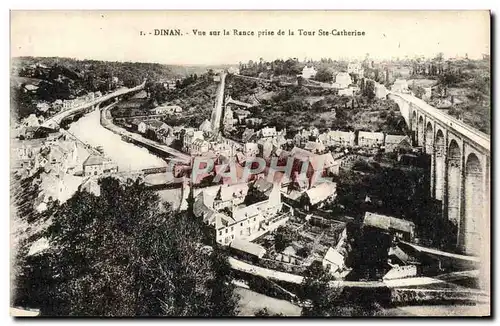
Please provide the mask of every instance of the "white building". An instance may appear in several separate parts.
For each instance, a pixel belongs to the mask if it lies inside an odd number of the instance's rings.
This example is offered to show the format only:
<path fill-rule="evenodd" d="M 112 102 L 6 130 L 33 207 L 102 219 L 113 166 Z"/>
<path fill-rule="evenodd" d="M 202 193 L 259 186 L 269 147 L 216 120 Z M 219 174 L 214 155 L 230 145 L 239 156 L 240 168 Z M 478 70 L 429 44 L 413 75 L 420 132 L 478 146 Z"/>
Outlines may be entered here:
<path fill-rule="evenodd" d="M 380 146 L 384 145 L 384 133 L 380 132 L 371 132 L 359 131 L 358 138 L 358 144 L 359 146 L 368 147 L 373 147 Z"/>
<path fill-rule="evenodd" d="M 374 87 L 375 97 L 381 99 L 386 97 L 388 93 L 388 91 L 384 85 L 377 83 L 376 82 Z"/>
<path fill-rule="evenodd" d="M 118 168 L 116 164 L 111 161 L 111 159 L 105 157 L 100 155 L 91 154 L 83 163 L 83 172 L 85 176 L 100 175 L 108 173 L 117 172 Z"/>
<path fill-rule="evenodd" d="M 351 83 L 352 85 L 352 80 L 350 75 L 348 73 L 344 72 L 341 72 L 336 75 L 335 82 L 333 85 L 335 88 L 343 89 L 348 88 Z"/>
<path fill-rule="evenodd" d="M 355 133 L 351 131 L 349 132 L 334 130 L 335 131 L 330 131 L 323 133 L 318 136 L 318 140 L 326 146 L 349 146 L 351 147 L 355 145 Z"/>
<path fill-rule="evenodd" d="M 306 65 L 303 69 L 302 72 L 302 78 L 306 79 L 310 79 L 315 77 L 317 73 L 317 70 L 312 66 L 310 67 Z"/>
<path fill-rule="evenodd" d="M 409 89 L 407 81 L 403 79 L 396 79 L 396 80 L 392 86 L 391 89 L 393 92 L 408 93 L 409 93 Z"/>
<path fill-rule="evenodd" d="M 163 106 L 159 106 L 155 108 L 150 110 L 150 112 L 151 112 L 158 115 L 167 114 L 171 114 L 178 113 L 182 112 L 182 108 L 180 106 L 176 105 L 167 105 Z"/>
<path fill-rule="evenodd" d="M 348 65 L 347 72 L 350 74 L 357 74 L 361 79 L 364 75 L 364 70 L 362 67 L 361 63 L 349 63 Z"/>

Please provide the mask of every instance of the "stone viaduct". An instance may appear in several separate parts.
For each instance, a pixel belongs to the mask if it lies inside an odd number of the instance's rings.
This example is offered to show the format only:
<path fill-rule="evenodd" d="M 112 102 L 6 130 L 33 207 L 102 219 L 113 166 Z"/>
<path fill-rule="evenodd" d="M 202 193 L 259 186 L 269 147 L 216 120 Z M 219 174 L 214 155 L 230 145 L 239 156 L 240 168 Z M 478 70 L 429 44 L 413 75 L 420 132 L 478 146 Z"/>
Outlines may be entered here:
<path fill-rule="evenodd" d="M 397 103 L 406 122 L 413 134 L 414 142 L 423 148 L 425 152 L 431 156 L 431 173 L 430 192 L 433 197 L 442 203 L 443 218 L 447 218 L 457 229 L 457 246 L 463 253 L 477 256 L 481 254 L 481 248 L 489 248 L 490 218 L 490 170 L 491 160 L 489 136 L 442 112 L 410 94 L 405 93 L 389 92 L 388 97 Z"/>

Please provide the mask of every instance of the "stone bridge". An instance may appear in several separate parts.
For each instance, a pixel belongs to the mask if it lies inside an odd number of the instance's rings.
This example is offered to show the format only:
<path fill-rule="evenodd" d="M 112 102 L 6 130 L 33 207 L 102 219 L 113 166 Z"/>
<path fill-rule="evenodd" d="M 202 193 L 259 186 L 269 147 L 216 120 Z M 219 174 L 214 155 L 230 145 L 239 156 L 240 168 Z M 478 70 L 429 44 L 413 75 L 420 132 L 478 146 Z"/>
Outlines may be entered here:
<path fill-rule="evenodd" d="M 430 189 L 431 195 L 442 203 L 443 214 L 457 229 L 457 247 L 466 254 L 477 255 L 481 254 L 481 248 L 489 248 L 490 216 L 490 168 L 491 160 L 489 136 L 442 112 L 410 94 L 391 92 L 387 96 L 397 103 L 404 118 L 413 135 L 413 139 L 416 144 L 424 148 L 425 152 L 431 156 L 431 176 Z"/>
<path fill-rule="evenodd" d="M 62 121 L 78 114 L 82 114 L 90 112 L 99 107 L 100 104 L 106 101 L 114 98 L 118 100 L 120 96 L 130 93 L 138 91 L 144 89 L 146 81 L 143 82 L 143 83 L 133 88 L 123 88 L 113 92 L 100 97 L 94 100 L 89 102 L 67 110 L 62 111 L 58 113 L 52 117 L 43 122 L 41 127 L 49 129 L 58 130 Z"/>

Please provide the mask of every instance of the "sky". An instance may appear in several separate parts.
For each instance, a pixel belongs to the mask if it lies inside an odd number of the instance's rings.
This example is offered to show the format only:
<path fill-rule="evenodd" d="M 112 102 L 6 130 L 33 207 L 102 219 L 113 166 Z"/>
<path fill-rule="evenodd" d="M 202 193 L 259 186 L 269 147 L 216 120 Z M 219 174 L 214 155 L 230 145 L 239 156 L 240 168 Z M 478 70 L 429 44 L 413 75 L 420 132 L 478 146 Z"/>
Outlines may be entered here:
<path fill-rule="evenodd" d="M 293 58 L 304 59 L 332 58 L 363 59 L 368 52 L 370 58 L 379 59 L 401 58 L 419 56 L 433 57 L 441 51 L 446 58 L 466 55 L 470 58 L 480 58 L 482 54 L 490 52 L 490 17 L 487 11 L 265 11 L 11 11 L 11 56 L 54 56 L 113 61 L 154 62 L 166 64 L 233 64 L 261 58 L 268 60 Z M 342 36 L 318 35 L 320 29 L 327 31 L 337 30 L 364 31 L 365 36 Z M 154 29 L 179 29 L 183 36 L 154 36 Z M 254 31 L 255 36 L 234 36 L 234 29 L 241 31 Z M 316 31 L 314 36 L 298 35 L 298 29 Z M 229 31 L 230 35 L 209 36 L 209 31 L 218 31 L 222 34 L 223 29 Z M 258 31 L 274 31 L 275 35 L 258 37 Z M 206 31 L 207 35 L 201 36 L 193 34 L 193 29 Z M 288 30 L 296 31 L 294 36 L 288 35 Z M 285 35 L 276 35 L 279 30 L 285 31 Z"/>

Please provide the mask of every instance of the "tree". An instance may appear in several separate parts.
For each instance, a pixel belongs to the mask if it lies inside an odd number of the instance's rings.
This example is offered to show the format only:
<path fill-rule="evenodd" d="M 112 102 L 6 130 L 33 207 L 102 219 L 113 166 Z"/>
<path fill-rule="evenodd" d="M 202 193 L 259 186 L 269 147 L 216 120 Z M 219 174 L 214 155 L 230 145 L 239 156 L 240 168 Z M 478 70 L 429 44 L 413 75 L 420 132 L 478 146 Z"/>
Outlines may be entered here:
<path fill-rule="evenodd" d="M 331 82 L 333 79 L 333 73 L 327 68 L 319 68 L 314 79 L 321 82 Z"/>
<path fill-rule="evenodd" d="M 102 316 L 227 316 L 236 314 L 236 298 L 232 295 L 231 276 L 225 253 L 217 249 L 208 254 L 201 245 L 202 233 L 199 221 L 184 213 L 174 213 L 168 205 L 161 205 L 158 195 L 137 181 L 122 186 L 117 179 L 105 178 L 100 181 L 101 196 L 96 196 L 85 191 L 79 191 L 65 203 L 53 210 L 53 222 L 45 235 L 50 238 L 51 249 L 48 253 L 31 261 L 25 270 L 25 277 L 19 280 L 21 291 L 25 296 L 17 299 L 18 303 L 28 306 L 39 306 L 43 315 Z M 33 285 L 29 281 L 34 279 L 39 280 Z"/>

